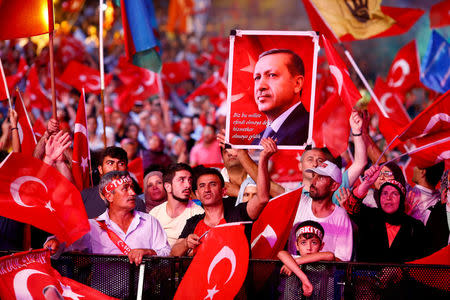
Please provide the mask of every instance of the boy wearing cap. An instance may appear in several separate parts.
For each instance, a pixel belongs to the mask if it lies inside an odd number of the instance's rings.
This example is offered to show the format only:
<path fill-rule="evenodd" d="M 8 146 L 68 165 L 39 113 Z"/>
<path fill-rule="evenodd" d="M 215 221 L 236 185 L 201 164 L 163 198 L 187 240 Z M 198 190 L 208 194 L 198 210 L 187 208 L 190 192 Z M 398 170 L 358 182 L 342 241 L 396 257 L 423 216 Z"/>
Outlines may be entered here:
<path fill-rule="evenodd" d="M 327 233 L 323 241 L 324 243 L 323 250 L 331 252 L 338 258 L 343 261 L 348 261 L 351 259 L 353 243 L 353 235 L 351 221 L 345 210 L 332 202 L 332 195 L 340 186 L 342 179 L 342 175 L 340 170 L 336 165 L 329 161 L 325 161 L 315 168 L 309 168 L 304 171 L 312 173 L 312 179 L 309 191 L 309 197 L 302 197 L 296 215 L 293 226 L 294 229 L 302 222 L 308 220 L 312 220 L 321 224 Z M 292 229 L 289 240 L 288 249 L 291 254 L 295 254 L 297 250 L 296 247 L 296 241 L 295 230 Z"/>
<path fill-rule="evenodd" d="M 322 241 L 324 234 L 324 228 L 317 222 L 309 220 L 301 223 L 295 228 L 296 242 L 296 247 L 300 256 L 296 255 L 292 255 L 283 250 L 278 253 L 278 257 L 284 264 L 280 272 L 290 275 L 294 272 L 302 283 L 303 295 L 309 297 L 313 291 L 313 287 L 308 278 L 299 267 L 299 265 L 320 261 L 329 261 L 338 260 L 332 252 L 320 252 L 325 244 Z"/>

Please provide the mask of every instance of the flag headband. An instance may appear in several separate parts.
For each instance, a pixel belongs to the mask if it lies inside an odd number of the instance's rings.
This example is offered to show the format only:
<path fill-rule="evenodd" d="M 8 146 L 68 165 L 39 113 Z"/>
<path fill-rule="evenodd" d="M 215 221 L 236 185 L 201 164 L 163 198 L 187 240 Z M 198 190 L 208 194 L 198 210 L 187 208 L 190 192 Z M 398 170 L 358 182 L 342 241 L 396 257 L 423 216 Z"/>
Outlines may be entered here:
<path fill-rule="evenodd" d="M 131 178 L 128 176 L 123 176 L 121 177 L 113 180 L 103 188 L 102 192 L 103 194 L 104 195 L 111 192 L 118 187 L 123 184 L 127 183 L 131 184 L 132 182 Z"/>
<path fill-rule="evenodd" d="M 297 238 L 302 234 L 304 234 L 309 233 L 314 234 L 319 237 L 320 240 L 324 239 L 323 238 L 323 233 L 319 228 L 309 225 L 305 225 L 307 226 L 303 226 L 297 230 L 296 234 L 296 238 Z"/>

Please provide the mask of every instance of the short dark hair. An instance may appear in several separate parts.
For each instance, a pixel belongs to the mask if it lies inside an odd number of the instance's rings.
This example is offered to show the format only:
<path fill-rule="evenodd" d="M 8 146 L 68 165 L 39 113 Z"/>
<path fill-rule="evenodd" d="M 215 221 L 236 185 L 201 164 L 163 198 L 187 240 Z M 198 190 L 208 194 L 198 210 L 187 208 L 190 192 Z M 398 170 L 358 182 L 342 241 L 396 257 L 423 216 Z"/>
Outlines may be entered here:
<path fill-rule="evenodd" d="M 425 178 L 428 184 L 432 185 L 434 187 L 438 184 L 445 169 L 445 163 L 446 162 L 442 161 L 432 166 L 425 168 L 426 172 L 425 173 Z"/>
<path fill-rule="evenodd" d="M 319 151 L 323 153 L 325 157 L 325 160 L 327 160 L 334 163 L 334 159 L 335 160 L 330 151 L 325 147 L 321 148 L 317 147 L 309 147 L 309 145 L 308 145 L 303 153 L 301 157 L 302 160 L 303 158 L 303 157 L 307 152 L 312 150 Z"/>
<path fill-rule="evenodd" d="M 188 165 L 184 163 L 177 163 L 175 164 L 171 164 L 164 173 L 163 178 L 163 183 L 171 183 L 172 185 L 173 178 L 174 178 L 177 171 L 179 171 L 183 170 L 187 171 L 192 175 L 193 175 L 193 171 L 191 167 Z"/>
<path fill-rule="evenodd" d="M 103 164 L 104 160 L 107 156 L 118 159 L 121 161 L 123 161 L 127 164 L 128 164 L 128 160 L 126 151 L 122 148 L 114 146 L 110 146 L 110 147 L 105 148 L 103 152 L 102 152 L 100 156 L 99 163 L 101 165 Z"/>
<path fill-rule="evenodd" d="M 194 178 L 195 178 L 193 188 L 194 192 L 197 188 L 197 183 L 199 178 L 204 175 L 214 175 L 218 177 L 220 181 L 221 185 L 221 188 L 224 188 L 225 184 L 225 183 L 224 179 L 222 175 L 217 169 L 213 168 L 207 168 L 202 165 L 195 167 Z"/>
<path fill-rule="evenodd" d="M 274 54 L 288 54 L 290 58 L 289 62 L 287 65 L 287 67 L 291 75 L 294 76 L 300 75 L 304 76 L 305 74 L 305 69 L 304 64 L 302 59 L 298 54 L 293 51 L 289 49 L 272 49 L 262 53 L 259 55 L 259 59 L 263 58 L 262 57 Z"/>

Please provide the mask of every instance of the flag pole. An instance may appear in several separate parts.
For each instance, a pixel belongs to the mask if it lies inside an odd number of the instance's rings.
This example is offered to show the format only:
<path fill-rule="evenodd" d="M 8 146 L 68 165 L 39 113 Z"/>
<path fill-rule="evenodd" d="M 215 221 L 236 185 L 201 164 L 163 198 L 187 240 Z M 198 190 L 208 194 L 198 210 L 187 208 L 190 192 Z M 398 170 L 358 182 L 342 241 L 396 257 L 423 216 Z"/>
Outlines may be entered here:
<path fill-rule="evenodd" d="M 404 156 L 416 153 L 428 148 L 450 141 L 450 137 L 448 137 L 431 143 L 414 149 L 398 156 L 382 164 L 382 166 L 388 163 L 398 159 Z"/>
<path fill-rule="evenodd" d="M 103 140 L 104 146 L 106 149 L 107 145 L 106 134 L 105 108 L 104 93 L 105 86 L 104 77 L 104 64 L 103 41 L 103 0 L 99 0 L 99 55 L 100 77 L 100 83 L 101 91 L 100 89 L 101 107 L 101 112 L 103 127 Z"/>
<path fill-rule="evenodd" d="M 355 70 L 361 80 L 366 88 L 369 92 L 372 98 L 375 102 L 385 118 L 389 118 L 384 108 L 381 104 L 378 98 L 375 94 L 370 86 L 362 73 L 351 55 L 349 51 L 345 49 L 345 47 L 341 44 L 341 45 L 345 50 L 344 51 L 346 56 Z"/>
<path fill-rule="evenodd" d="M 2 78 L 4 84 L 6 95 L 7 96 L 10 109 L 12 110 L 12 103 L 10 97 L 9 91 L 6 79 L 4 72 L 3 66 L 1 58 L 0 59 L 0 66 Z"/>
<path fill-rule="evenodd" d="M 52 105 L 52 118 L 57 119 L 56 95 L 55 84 L 54 60 L 54 27 L 53 4 L 53 0 L 49 0 L 47 1 L 48 5 L 48 9 L 49 31 L 49 45 L 50 67 L 50 77 L 51 85 Z"/>

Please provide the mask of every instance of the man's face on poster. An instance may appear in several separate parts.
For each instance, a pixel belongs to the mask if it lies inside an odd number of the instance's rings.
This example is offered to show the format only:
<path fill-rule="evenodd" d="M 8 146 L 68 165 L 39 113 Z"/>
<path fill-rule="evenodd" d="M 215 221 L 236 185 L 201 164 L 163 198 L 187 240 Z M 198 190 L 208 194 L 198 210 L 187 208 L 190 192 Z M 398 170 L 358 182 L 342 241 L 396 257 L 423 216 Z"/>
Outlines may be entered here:
<path fill-rule="evenodd" d="M 264 56 L 259 59 L 255 66 L 254 75 L 254 97 L 259 110 L 265 114 L 271 122 L 300 100 L 299 95 L 303 85 L 304 76 L 300 75 L 292 75 L 288 67 L 290 60 L 290 55 L 286 53 L 277 53 Z"/>

